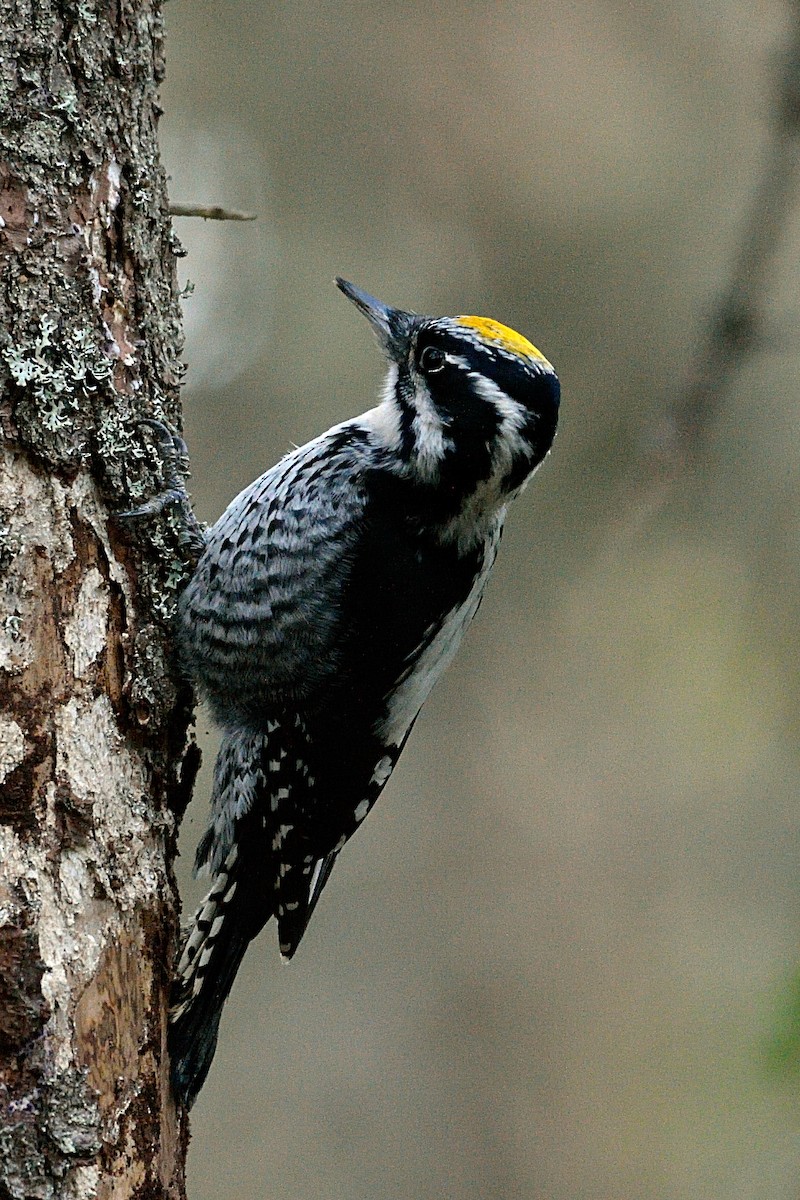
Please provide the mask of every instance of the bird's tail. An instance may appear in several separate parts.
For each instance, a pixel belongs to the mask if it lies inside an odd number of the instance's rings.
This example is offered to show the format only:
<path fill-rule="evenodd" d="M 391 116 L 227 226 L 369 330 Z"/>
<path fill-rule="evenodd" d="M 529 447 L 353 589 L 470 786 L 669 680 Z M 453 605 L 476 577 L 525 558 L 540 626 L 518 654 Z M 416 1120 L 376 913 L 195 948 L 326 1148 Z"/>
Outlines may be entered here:
<path fill-rule="evenodd" d="M 221 1013 L 248 945 L 272 914 L 271 889 L 266 886 L 263 869 L 268 857 L 262 821 L 252 811 L 240 823 L 254 828 L 237 830 L 236 842 L 217 871 L 211 890 L 197 910 L 188 931 L 177 967 L 171 995 L 168 1038 L 173 1091 L 187 1108 L 191 1107 L 205 1080 L 215 1052 Z"/>

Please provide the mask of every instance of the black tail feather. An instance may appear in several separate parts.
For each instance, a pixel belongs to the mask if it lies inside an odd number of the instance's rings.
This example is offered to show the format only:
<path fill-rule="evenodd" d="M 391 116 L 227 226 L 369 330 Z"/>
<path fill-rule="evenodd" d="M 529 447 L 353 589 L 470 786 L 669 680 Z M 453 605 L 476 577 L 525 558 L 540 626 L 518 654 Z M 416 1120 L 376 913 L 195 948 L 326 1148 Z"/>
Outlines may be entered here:
<path fill-rule="evenodd" d="M 213 969 L 211 963 L 198 995 L 189 997 L 185 1010 L 174 1009 L 176 1015 L 170 1017 L 168 1041 L 171 1060 L 171 1081 L 174 1094 L 187 1108 L 191 1108 L 205 1081 L 215 1053 L 222 1010 L 250 940 L 247 936 L 233 936 L 218 948 Z M 176 994 L 179 987 L 179 980 L 175 987 Z"/>

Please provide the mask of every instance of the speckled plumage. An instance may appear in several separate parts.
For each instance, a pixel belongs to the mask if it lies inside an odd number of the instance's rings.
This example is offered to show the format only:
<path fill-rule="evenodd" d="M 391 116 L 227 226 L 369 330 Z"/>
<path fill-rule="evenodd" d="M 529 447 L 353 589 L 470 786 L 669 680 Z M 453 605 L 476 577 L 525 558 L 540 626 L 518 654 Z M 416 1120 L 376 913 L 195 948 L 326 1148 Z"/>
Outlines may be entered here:
<path fill-rule="evenodd" d="M 289 454 L 237 496 L 210 532 L 195 572 L 179 602 L 179 642 L 182 661 L 224 732 L 213 783 L 211 824 L 198 849 L 198 866 L 208 866 L 214 882 L 190 929 L 178 968 L 171 1013 L 174 1088 L 190 1104 L 213 1057 L 220 1012 L 248 942 L 274 914 L 284 956 L 294 954 L 338 854 L 384 788 L 430 688 L 453 656 L 480 603 L 497 550 L 507 505 L 549 450 L 555 432 L 559 386 L 551 366 L 523 337 L 482 318 L 425 319 L 384 306 L 347 284 L 339 285 L 371 321 L 390 363 L 380 405 Z"/>

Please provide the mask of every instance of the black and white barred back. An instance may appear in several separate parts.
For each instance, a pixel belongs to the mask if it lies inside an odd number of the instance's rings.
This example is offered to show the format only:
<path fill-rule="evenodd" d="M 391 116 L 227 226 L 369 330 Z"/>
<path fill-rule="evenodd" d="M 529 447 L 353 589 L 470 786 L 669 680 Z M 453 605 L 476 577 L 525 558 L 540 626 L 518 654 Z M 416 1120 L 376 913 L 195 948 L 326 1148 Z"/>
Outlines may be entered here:
<path fill-rule="evenodd" d="M 213 784 L 211 824 L 198 849 L 197 866 L 209 868 L 214 884 L 194 917 L 178 967 L 171 1011 L 171 1044 L 174 1090 L 189 1105 L 201 1087 L 214 1053 L 221 1010 L 248 943 L 275 915 L 281 954 L 293 956 L 339 853 L 382 792 L 425 699 L 452 657 L 479 605 L 498 547 L 507 505 L 547 454 L 555 435 L 560 387 L 552 366 L 526 339 L 494 321 L 472 317 L 431 319 L 390 308 L 341 280 L 338 285 L 370 320 L 390 364 L 381 404 L 291 453 L 237 496 L 209 534 L 196 571 L 179 601 L 181 661 L 224 731 Z"/>

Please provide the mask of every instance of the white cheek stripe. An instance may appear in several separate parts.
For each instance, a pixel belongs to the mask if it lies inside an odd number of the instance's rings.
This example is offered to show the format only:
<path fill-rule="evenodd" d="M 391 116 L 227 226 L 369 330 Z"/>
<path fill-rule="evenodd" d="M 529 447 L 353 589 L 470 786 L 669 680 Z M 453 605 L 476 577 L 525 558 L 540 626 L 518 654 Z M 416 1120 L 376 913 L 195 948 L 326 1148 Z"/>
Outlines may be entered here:
<path fill-rule="evenodd" d="M 412 423 L 416 452 L 415 457 L 419 474 L 423 479 L 434 480 L 438 475 L 442 458 L 451 444 L 444 431 L 441 417 L 434 404 L 424 378 L 414 372 L 412 378 L 414 391 L 411 403 L 415 414 Z"/>
<path fill-rule="evenodd" d="M 443 434 L 441 420 L 429 400 L 425 406 L 419 403 L 421 390 L 416 392 L 417 411 L 412 424 L 417 451 L 416 458 L 420 474 L 424 478 L 433 479 L 437 476 L 442 459 L 451 442 Z"/>
<path fill-rule="evenodd" d="M 477 393 L 494 406 L 502 418 L 498 438 L 503 439 L 507 438 L 510 434 L 518 432 L 524 422 L 526 414 L 522 404 L 514 400 L 493 381 L 475 371 L 469 371 L 469 377 Z"/>
<path fill-rule="evenodd" d="M 462 356 L 449 353 L 445 355 L 447 361 L 464 369 L 478 394 L 496 407 L 502 418 L 499 436 L 503 437 L 520 429 L 526 416 L 523 405 L 514 400 L 493 381 L 471 367 L 469 360 Z"/>
<path fill-rule="evenodd" d="M 501 418 L 500 426 L 495 439 L 492 463 L 492 477 L 499 481 L 514 462 L 517 454 L 526 452 L 527 444 L 520 435 L 520 431 L 525 421 L 527 413 L 523 405 L 515 401 L 493 382 L 472 371 L 469 376 L 477 392 L 488 402 L 494 405 Z"/>

